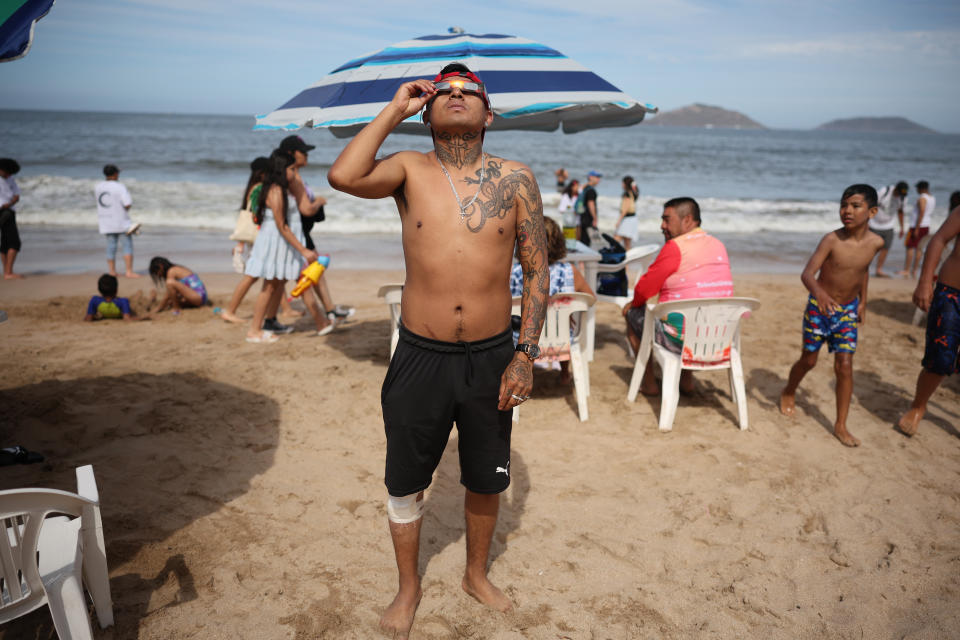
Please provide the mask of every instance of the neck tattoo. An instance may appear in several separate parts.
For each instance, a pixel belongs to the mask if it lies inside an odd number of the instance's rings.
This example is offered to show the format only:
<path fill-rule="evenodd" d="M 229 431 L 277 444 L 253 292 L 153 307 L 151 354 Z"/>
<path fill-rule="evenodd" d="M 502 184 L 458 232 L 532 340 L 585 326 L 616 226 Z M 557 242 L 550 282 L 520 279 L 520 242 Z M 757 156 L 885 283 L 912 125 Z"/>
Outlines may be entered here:
<path fill-rule="evenodd" d="M 437 157 L 438 162 L 443 173 L 446 177 L 460 209 L 459 216 L 462 224 L 468 216 L 467 210 L 472 206 L 479 196 L 485 177 L 484 162 L 485 158 L 485 154 L 481 154 L 480 173 L 480 178 L 477 190 L 472 199 L 464 205 L 456 189 L 450 174 L 438 156 Z"/>

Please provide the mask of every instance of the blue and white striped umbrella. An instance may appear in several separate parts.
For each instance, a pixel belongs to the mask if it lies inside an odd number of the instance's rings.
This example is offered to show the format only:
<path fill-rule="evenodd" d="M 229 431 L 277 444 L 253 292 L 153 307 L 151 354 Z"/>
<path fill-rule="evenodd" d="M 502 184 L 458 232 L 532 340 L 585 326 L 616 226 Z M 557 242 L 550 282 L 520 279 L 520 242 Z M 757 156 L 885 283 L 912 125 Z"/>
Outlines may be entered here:
<path fill-rule="evenodd" d="M 447 35 L 424 36 L 395 44 L 374 53 L 349 61 L 269 114 L 257 117 L 256 130 L 291 130 L 303 127 L 328 128 L 338 137 L 353 136 L 388 104 L 402 83 L 419 78 L 433 79 L 445 64 L 456 61 L 464 63 L 482 79 L 486 86 L 495 117 L 490 130 L 518 129 L 552 131 L 562 125 L 566 134 L 599 127 L 627 126 L 641 122 L 647 113 L 656 113 L 656 107 L 639 102 L 585 67 L 552 48 L 523 38 L 508 35 L 451 33 Z M 403 133 L 428 133 L 417 114 L 402 123 L 394 130 Z"/>

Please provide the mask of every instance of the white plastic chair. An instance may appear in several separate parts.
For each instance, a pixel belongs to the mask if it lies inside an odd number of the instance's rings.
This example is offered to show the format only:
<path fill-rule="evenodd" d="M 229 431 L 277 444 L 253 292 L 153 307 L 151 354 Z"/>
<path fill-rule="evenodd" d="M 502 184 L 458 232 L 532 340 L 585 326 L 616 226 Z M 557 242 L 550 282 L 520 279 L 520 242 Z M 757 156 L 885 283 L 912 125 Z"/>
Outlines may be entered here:
<path fill-rule="evenodd" d="M 596 300 L 586 293 L 560 293 L 550 297 L 540 338 L 538 342 L 541 352 L 540 361 L 548 362 L 569 360 L 574 382 L 580 421 L 588 420 L 588 411 L 587 398 L 590 394 L 589 364 L 585 356 L 586 313 Z M 513 300 L 513 315 L 520 315 L 521 298 L 516 296 Z M 513 420 L 519 420 L 519 407 L 514 407 Z M 571 328 L 576 315 L 576 327 L 571 337 Z"/>
<path fill-rule="evenodd" d="M 740 350 L 740 320 L 746 314 L 759 307 L 760 301 L 750 298 L 731 297 L 727 298 L 706 298 L 674 301 L 647 306 L 641 342 L 628 392 L 628 400 L 634 403 L 651 351 L 662 367 L 661 408 L 659 419 L 659 431 L 671 431 L 679 399 L 679 380 L 682 369 L 695 370 L 728 369 L 731 393 L 738 410 L 739 427 L 742 431 L 748 428 L 747 406 Z M 683 346 L 681 355 L 673 353 L 654 341 L 654 320 L 666 317 L 670 312 L 684 315 Z"/>
<path fill-rule="evenodd" d="M 646 271 L 657 255 L 661 247 L 655 243 L 632 248 L 626 252 L 624 260 L 618 263 L 609 264 L 603 263 L 597 263 L 594 268 L 597 276 L 592 284 L 596 292 L 599 285 L 599 275 L 605 273 L 615 273 L 623 269 L 628 269 L 628 287 L 626 296 L 617 296 L 597 293 L 597 301 L 614 303 L 620 308 L 633 299 L 633 292 L 629 284 L 629 268 L 638 267 L 641 274 Z"/>
<path fill-rule="evenodd" d="M 78 494 L 50 489 L 17 489 L 0 492 L 0 587 L 0 625 L 44 606 L 49 606 L 57 634 L 61 640 L 92 640 L 92 631 L 84 591 L 84 584 L 93 600 L 100 626 L 105 628 L 114 624 L 98 494 L 92 465 L 76 468 Z"/>
<path fill-rule="evenodd" d="M 598 262 L 585 262 L 584 266 L 586 279 L 596 293 L 598 287 L 599 273 L 614 273 L 627 268 L 628 284 L 626 296 L 615 296 L 597 293 L 597 300 L 615 304 L 621 308 L 633 299 L 633 290 L 630 283 L 629 268 L 639 267 L 640 274 L 644 273 L 659 252 L 660 246 L 652 244 L 631 248 L 626 254 L 623 261 L 613 264 L 605 264 Z M 588 313 L 585 340 L 585 354 L 588 361 L 593 361 L 594 356 L 596 321 L 596 308 L 591 308 Z"/>
<path fill-rule="evenodd" d="M 377 296 L 383 298 L 389 309 L 391 325 L 390 344 L 390 354 L 391 360 L 399 338 L 399 331 L 401 300 L 403 287 L 403 283 L 393 283 L 381 286 L 378 291 Z"/>

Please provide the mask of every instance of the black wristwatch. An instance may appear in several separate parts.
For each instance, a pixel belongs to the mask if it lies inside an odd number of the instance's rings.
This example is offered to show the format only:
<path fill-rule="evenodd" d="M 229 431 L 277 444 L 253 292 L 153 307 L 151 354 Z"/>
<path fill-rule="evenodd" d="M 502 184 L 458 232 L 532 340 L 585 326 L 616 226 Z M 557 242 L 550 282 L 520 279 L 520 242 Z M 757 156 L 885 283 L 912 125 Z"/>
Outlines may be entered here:
<path fill-rule="evenodd" d="M 520 343 L 516 345 L 515 350 L 523 353 L 532 361 L 536 360 L 540 355 L 540 347 L 536 344 Z"/>

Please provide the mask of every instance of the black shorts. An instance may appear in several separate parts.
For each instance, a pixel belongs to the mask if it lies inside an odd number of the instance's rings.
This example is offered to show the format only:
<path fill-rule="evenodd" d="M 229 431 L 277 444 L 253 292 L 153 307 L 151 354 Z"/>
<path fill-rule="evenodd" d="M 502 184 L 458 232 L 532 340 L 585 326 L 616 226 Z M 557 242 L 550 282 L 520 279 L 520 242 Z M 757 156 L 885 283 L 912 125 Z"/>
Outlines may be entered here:
<path fill-rule="evenodd" d="M 458 444 L 462 484 L 470 491 L 483 494 L 499 494 L 509 486 L 510 439 L 512 426 L 512 410 L 500 411 L 498 405 L 501 376 L 514 356 L 514 348 L 510 329 L 489 339 L 471 342 L 450 343 L 421 337 L 401 326 L 399 340 L 383 384 L 381 398 L 387 443 L 385 483 L 391 496 L 400 497 L 416 493 L 427 488 L 439 463 L 455 421 L 459 436 Z"/>
<path fill-rule="evenodd" d="M 10 209 L 8 218 L 4 221 L 0 227 L 0 253 L 4 254 L 11 250 L 19 251 L 21 248 L 21 241 L 16 223 L 15 212 Z"/>

